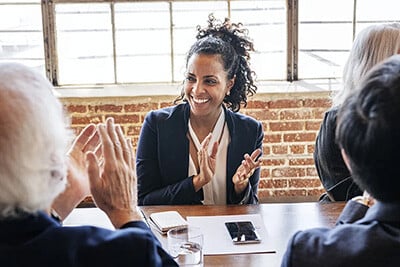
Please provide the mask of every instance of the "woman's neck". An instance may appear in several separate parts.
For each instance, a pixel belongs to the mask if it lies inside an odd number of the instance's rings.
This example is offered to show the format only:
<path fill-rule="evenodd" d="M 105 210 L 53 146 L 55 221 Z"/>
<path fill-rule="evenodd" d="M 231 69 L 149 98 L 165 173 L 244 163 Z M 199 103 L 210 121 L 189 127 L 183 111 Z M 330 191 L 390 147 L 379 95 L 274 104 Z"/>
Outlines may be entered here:
<path fill-rule="evenodd" d="M 210 116 L 193 116 L 193 114 L 190 115 L 190 123 L 192 128 L 198 137 L 202 140 L 211 132 L 215 129 L 214 128 L 223 109 L 221 108 L 219 111 L 214 114 Z"/>

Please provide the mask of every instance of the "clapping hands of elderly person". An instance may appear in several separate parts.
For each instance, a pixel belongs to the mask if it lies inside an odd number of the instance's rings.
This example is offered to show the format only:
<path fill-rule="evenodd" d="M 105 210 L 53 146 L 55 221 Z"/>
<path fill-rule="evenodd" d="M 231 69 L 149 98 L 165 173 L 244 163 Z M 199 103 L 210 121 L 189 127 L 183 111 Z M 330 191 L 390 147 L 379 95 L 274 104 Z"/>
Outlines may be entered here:
<path fill-rule="evenodd" d="M 89 151 L 94 151 L 99 157 L 101 154 L 101 149 L 99 149 L 100 143 L 99 135 L 94 124 L 90 124 L 84 128 L 74 140 L 67 154 L 68 158 L 67 166 L 68 164 L 67 185 L 65 191 L 56 198 L 52 206 L 52 207 L 63 220 L 86 196 L 90 195 L 89 181 L 86 166 L 86 158 L 85 154 Z"/>
<path fill-rule="evenodd" d="M 140 215 L 136 210 L 137 204 L 136 178 L 133 148 L 130 140 L 125 138 L 119 125 L 115 125 L 113 118 L 108 118 L 105 124 L 100 124 L 97 126 L 101 141 L 102 153 L 104 160 L 104 164 L 100 165 L 98 158 L 93 151 L 87 153 L 88 171 L 91 192 L 97 206 L 107 214 L 115 228 L 119 228 L 128 222 L 142 219 Z"/>

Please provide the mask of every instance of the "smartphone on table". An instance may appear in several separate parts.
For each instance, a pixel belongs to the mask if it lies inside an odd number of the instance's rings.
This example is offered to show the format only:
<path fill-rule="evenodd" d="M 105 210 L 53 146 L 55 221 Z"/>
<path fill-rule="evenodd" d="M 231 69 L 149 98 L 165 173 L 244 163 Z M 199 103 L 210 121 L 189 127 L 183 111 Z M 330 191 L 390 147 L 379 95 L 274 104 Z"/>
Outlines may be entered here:
<path fill-rule="evenodd" d="M 235 244 L 261 243 L 261 239 L 259 235 L 252 222 L 250 221 L 234 221 L 232 222 L 225 222 L 226 227 L 234 244 Z"/>

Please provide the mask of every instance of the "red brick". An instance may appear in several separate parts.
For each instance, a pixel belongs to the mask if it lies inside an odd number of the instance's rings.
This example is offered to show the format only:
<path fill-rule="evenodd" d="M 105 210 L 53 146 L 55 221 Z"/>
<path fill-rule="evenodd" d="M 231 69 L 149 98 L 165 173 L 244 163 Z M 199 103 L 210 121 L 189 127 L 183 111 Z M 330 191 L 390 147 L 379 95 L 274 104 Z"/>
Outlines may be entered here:
<path fill-rule="evenodd" d="M 307 110 L 298 109 L 294 110 L 289 110 L 281 111 L 279 117 L 280 120 L 303 120 L 314 119 L 315 116 L 311 111 Z"/>
<path fill-rule="evenodd" d="M 295 179 L 293 178 L 288 180 L 289 182 L 289 187 L 300 188 L 313 188 L 318 187 L 322 184 L 321 183 L 319 180 L 315 179 Z"/>
<path fill-rule="evenodd" d="M 318 131 L 320 129 L 321 121 L 306 121 L 305 124 L 305 130 L 313 130 Z"/>
<path fill-rule="evenodd" d="M 307 196 L 307 190 L 305 189 L 288 189 L 286 190 L 275 190 L 274 193 L 275 196 Z"/>
<path fill-rule="evenodd" d="M 307 145 L 307 153 L 311 154 L 312 155 L 313 154 L 315 149 L 315 145 L 314 144 L 312 145 Z"/>
<path fill-rule="evenodd" d="M 321 189 L 308 189 L 307 191 L 307 195 L 312 196 L 319 196 L 326 192 L 323 188 Z"/>
<path fill-rule="evenodd" d="M 292 166 L 296 166 L 300 165 L 301 166 L 305 166 L 314 165 L 314 160 L 311 158 L 291 158 L 293 159 L 289 159 L 289 165 Z"/>
<path fill-rule="evenodd" d="M 270 122 L 269 125 L 269 129 L 272 131 L 290 131 L 303 130 L 304 128 L 304 122 Z"/>
<path fill-rule="evenodd" d="M 266 131 L 268 130 L 268 125 L 269 125 L 267 121 L 260 121 L 262 125 L 263 130 Z"/>
<path fill-rule="evenodd" d="M 282 167 L 284 168 L 276 168 L 272 170 L 272 177 L 304 177 L 306 172 L 304 168 L 286 167 Z"/>
<path fill-rule="evenodd" d="M 268 107 L 268 103 L 264 101 L 256 100 L 251 100 L 253 101 L 248 101 L 246 109 L 267 109 Z"/>
<path fill-rule="evenodd" d="M 139 136 L 141 128 L 141 126 L 128 126 L 127 129 L 127 135 L 132 136 Z"/>
<path fill-rule="evenodd" d="M 284 142 L 315 142 L 316 134 L 317 133 L 294 133 L 292 134 L 284 134 L 283 137 Z"/>
<path fill-rule="evenodd" d="M 89 105 L 88 107 L 89 111 L 97 113 L 98 112 L 112 112 L 119 113 L 121 112 L 123 107 L 111 104 L 104 104 L 102 105 L 94 105 L 96 106 Z"/>
<path fill-rule="evenodd" d="M 173 102 L 174 102 L 174 98 L 172 101 L 168 102 L 169 101 L 165 102 L 159 102 L 159 108 L 169 107 L 175 105 Z"/>
<path fill-rule="evenodd" d="M 71 122 L 73 125 L 78 124 L 82 124 L 86 125 L 91 123 L 95 123 L 96 124 L 102 122 L 102 117 L 100 116 L 91 116 L 81 117 L 73 116 Z"/>
<path fill-rule="evenodd" d="M 263 142 L 266 143 L 280 143 L 282 140 L 282 135 L 280 134 L 266 134 L 265 133 Z"/>
<path fill-rule="evenodd" d="M 87 111 L 87 106 L 85 105 L 68 105 L 67 107 L 66 105 L 67 112 L 70 113 L 86 113 Z"/>
<path fill-rule="evenodd" d="M 262 121 L 279 120 L 279 116 L 278 112 L 274 111 L 266 110 L 254 110 L 256 111 L 252 111 L 246 112 L 247 115 L 252 117 L 258 120 Z"/>
<path fill-rule="evenodd" d="M 288 146 L 284 145 L 281 145 L 277 146 L 272 146 L 272 153 L 275 154 L 287 154 L 288 152 Z"/>
<path fill-rule="evenodd" d="M 316 107 L 321 108 L 319 107 L 326 108 L 330 108 L 332 104 L 332 101 L 329 99 L 325 98 L 321 98 L 319 99 L 305 99 L 304 102 L 304 107 Z"/>
<path fill-rule="evenodd" d="M 261 172 L 260 177 L 265 178 L 270 177 L 270 170 L 265 168 L 262 166 L 261 168 Z"/>
<path fill-rule="evenodd" d="M 322 119 L 324 118 L 326 110 L 314 110 L 313 113 L 312 118 L 317 119 L 323 120 Z"/>
<path fill-rule="evenodd" d="M 259 199 L 268 198 L 272 196 L 273 196 L 273 190 L 263 189 L 259 189 L 258 192 L 258 197 Z"/>
<path fill-rule="evenodd" d="M 119 124 L 130 123 L 139 123 L 140 121 L 140 116 L 136 114 L 131 114 L 129 115 L 123 114 L 119 115 L 108 115 L 105 117 L 114 117 L 115 123 Z"/>
<path fill-rule="evenodd" d="M 281 188 L 288 187 L 288 180 L 286 179 L 261 179 L 259 185 L 259 187 L 264 189 L 269 188 Z"/>
<path fill-rule="evenodd" d="M 138 138 L 138 136 L 134 136 L 132 137 L 131 138 L 132 144 L 135 151 L 136 151 L 138 143 L 139 136 Z"/>
<path fill-rule="evenodd" d="M 313 176 L 318 177 L 318 175 L 317 171 L 315 167 L 315 163 L 314 166 L 310 168 L 307 168 L 307 174 L 305 175 L 309 176 Z"/>
<path fill-rule="evenodd" d="M 270 152 L 270 147 L 268 146 L 264 143 L 262 146 L 263 154 L 264 155 L 268 155 L 272 152 Z"/>
<path fill-rule="evenodd" d="M 293 108 L 299 108 L 303 106 L 303 100 L 299 100 L 283 99 L 284 100 L 279 100 L 269 101 L 268 104 L 269 108 L 274 109 Z"/>
<path fill-rule="evenodd" d="M 285 160 L 283 159 L 263 159 L 262 162 L 262 166 L 281 166 L 285 164 Z"/>
<path fill-rule="evenodd" d="M 147 112 L 151 110 L 155 110 L 158 109 L 158 104 L 153 102 L 154 103 L 149 102 L 151 103 L 146 103 L 128 104 L 124 105 L 124 111 L 127 112 Z"/>
<path fill-rule="evenodd" d="M 305 150 L 305 146 L 303 145 L 290 145 L 289 148 L 290 148 L 290 152 L 294 154 L 304 154 Z"/>

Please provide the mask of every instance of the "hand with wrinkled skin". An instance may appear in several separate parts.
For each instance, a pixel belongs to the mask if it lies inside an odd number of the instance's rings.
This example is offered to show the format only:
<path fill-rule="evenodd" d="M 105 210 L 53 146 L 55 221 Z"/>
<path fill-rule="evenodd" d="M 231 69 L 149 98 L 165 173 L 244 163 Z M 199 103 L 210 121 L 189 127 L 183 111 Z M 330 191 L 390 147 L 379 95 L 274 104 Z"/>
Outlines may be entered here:
<path fill-rule="evenodd" d="M 67 154 L 68 159 L 67 160 L 68 169 L 67 178 L 67 183 L 65 191 L 58 196 L 53 203 L 52 207 L 60 216 L 62 220 L 87 196 L 90 194 L 89 182 L 86 167 L 86 153 L 89 151 L 93 151 L 100 156 L 99 143 L 99 137 L 94 124 L 90 124 L 85 127 L 75 139 L 72 144 L 72 145 Z"/>
<path fill-rule="evenodd" d="M 115 228 L 119 228 L 128 222 L 136 220 L 141 220 L 140 214 L 136 211 L 137 203 L 137 181 L 135 171 L 134 153 L 131 142 L 125 138 L 119 125 L 114 125 L 113 118 L 107 118 L 106 125 L 102 124 L 97 125 L 101 141 L 104 166 L 100 167 L 96 155 L 92 152 L 87 152 L 88 172 L 91 192 L 96 205 L 107 214 Z"/>
<path fill-rule="evenodd" d="M 215 173 L 216 167 L 216 155 L 218 151 L 218 142 L 214 142 L 210 156 L 208 153 L 208 147 L 212 136 L 211 132 L 203 141 L 201 144 L 201 148 L 198 152 L 198 156 L 199 168 L 200 169 L 199 174 L 193 177 L 193 181 L 194 187 L 196 192 L 202 188 L 206 184 L 210 182 Z"/>
<path fill-rule="evenodd" d="M 256 169 L 260 167 L 261 163 L 261 159 L 257 159 L 261 153 L 261 149 L 257 149 L 252 152 L 251 156 L 250 157 L 247 153 L 244 155 L 244 159 L 241 164 L 238 168 L 235 174 L 232 179 L 232 180 L 234 184 L 235 192 L 238 194 L 242 193 L 246 188 L 249 182 L 249 179 L 253 174 Z"/>

